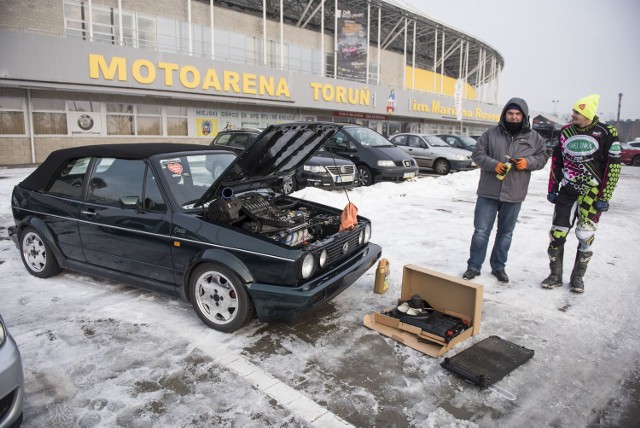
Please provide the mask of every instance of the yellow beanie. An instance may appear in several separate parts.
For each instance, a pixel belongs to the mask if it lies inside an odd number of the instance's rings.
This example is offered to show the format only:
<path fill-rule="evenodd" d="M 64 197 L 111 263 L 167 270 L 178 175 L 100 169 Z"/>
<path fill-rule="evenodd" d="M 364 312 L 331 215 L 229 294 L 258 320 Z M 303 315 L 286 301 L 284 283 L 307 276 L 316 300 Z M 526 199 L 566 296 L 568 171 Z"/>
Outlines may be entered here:
<path fill-rule="evenodd" d="M 597 112 L 598 103 L 601 95 L 596 94 L 592 94 L 577 101 L 573 106 L 573 110 L 581 114 L 591 121 L 594 118 Z"/>

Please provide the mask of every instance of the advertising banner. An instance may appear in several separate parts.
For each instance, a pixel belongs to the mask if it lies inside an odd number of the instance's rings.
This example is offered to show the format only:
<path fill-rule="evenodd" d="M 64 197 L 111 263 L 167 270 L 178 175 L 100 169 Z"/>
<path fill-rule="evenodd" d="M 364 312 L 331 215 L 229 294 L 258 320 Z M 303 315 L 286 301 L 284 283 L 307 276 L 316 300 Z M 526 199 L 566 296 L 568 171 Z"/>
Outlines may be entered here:
<path fill-rule="evenodd" d="M 351 10 L 338 10 L 337 53 L 337 76 L 340 78 L 365 82 L 367 69 L 367 48 L 368 44 L 367 35 L 367 17 L 364 12 L 356 13 Z"/>

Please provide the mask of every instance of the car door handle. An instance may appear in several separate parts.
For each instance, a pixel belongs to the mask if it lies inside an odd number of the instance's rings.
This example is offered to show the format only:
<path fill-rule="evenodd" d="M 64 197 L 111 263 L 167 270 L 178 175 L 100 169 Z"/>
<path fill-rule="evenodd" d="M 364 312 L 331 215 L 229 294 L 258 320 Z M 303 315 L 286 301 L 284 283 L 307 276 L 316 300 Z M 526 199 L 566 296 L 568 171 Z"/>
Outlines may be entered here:
<path fill-rule="evenodd" d="M 94 209 L 89 209 L 81 211 L 81 213 L 87 216 L 88 217 L 95 217 L 96 215 L 96 213 Z"/>

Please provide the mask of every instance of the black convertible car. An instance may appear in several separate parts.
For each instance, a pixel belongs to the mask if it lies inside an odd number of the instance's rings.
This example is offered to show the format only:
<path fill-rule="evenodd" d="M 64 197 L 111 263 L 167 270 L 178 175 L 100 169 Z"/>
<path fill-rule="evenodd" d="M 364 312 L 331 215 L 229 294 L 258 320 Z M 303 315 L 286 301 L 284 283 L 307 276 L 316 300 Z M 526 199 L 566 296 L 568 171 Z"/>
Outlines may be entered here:
<path fill-rule="evenodd" d="M 14 188 L 11 201 L 15 225 L 10 232 L 20 250 L 24 264 L 32 275 L 45 278 L 67 269 L 127 283 L 143 288 L 174 294 L 190 301 L 196 313 L 210 327 L 227 333 L 239 329 L 255 314 L 262 320 L 291 320 L 328 302 L 362 276 L 380 257 L 381 247 L 369 242 L 372 227 L 367 219 L 358 216 L 356 225 L 341 231 L 341 210 L 291 197 L 271 190 L 279 182 L 291 175 L 340 129 L 341 125 L 326 123 L 294 123 L 269 127 L 241 154 L 192 144 L 123 144 L 86 146 L 55 151 L 29 176 Z"/>

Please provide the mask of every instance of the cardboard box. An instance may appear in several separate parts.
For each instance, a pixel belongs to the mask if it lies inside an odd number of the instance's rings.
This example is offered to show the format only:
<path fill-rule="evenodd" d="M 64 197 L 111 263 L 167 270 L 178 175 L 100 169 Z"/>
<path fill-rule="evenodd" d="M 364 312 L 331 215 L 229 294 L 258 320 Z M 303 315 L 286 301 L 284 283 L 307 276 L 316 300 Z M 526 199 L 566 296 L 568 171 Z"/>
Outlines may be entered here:
<path fill-rule="evenodd" d="M 471 326 L 447 343 L 438 337 L 410 324 L 403 323 L 396 318 L 381 314 L 383 311 L 365 315 L 364 325 L 410 347 L 433 357 L 438 357 L 444 354 L 459 343 L 480 332 L 480 328 L 483 294 L 483 285 L 444 274 L 414 265 L 405 265 L 403 271 L 402 289 L 399 302 L 409 300 L 413 294 L 417 294 L 430 303 L 435 310 L 467 320 Z"/>

